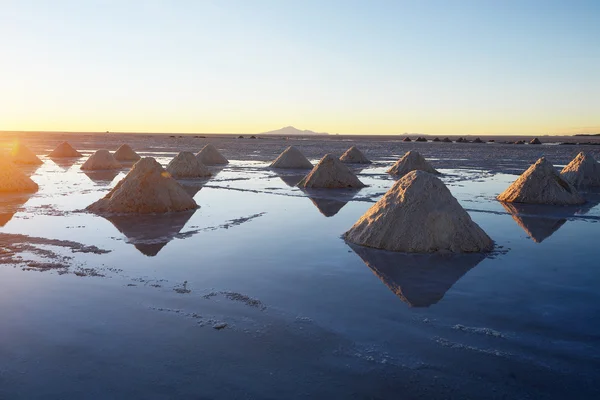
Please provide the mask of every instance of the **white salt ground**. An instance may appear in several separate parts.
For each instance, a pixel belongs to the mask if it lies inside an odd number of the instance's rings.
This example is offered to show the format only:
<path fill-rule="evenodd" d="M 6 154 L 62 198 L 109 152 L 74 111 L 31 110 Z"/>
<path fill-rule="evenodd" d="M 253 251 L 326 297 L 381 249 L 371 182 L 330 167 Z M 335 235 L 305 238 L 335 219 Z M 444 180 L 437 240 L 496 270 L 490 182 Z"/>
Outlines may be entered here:
<path fill-rule="evenodd" d="M 587 202 L 577 191 L 572 185 L 562 178 L 552 164 L 543 157 L 532 165 L 512 184 L 502 193 L 496 198 L 500 201 L 534 204 L 563 205 L 575 205 Z"/>
<path fill-rule="evenodd" d="M 175 212 L 196 209 L 197 204 L 181 185 L 153 158 L 147 156 L 136 163 L 126 177 L 122 180 L 103 198 L 87 207 L 88 211 L 99 213 L 136 213 L 141 214 Z"/>
<path fill-rule="evenodd" d="M 476 224 L 453 196 L 441 180 L 429 173 L 421 171 L 411 171 L 403 177 L 345 233 L 346 240 L 359 245 L 392 251 L 419 253 L 448 252 L 460 253 L 475 252 L 487 252 L 492 250 L 494 245 L 489 236 Z"/>

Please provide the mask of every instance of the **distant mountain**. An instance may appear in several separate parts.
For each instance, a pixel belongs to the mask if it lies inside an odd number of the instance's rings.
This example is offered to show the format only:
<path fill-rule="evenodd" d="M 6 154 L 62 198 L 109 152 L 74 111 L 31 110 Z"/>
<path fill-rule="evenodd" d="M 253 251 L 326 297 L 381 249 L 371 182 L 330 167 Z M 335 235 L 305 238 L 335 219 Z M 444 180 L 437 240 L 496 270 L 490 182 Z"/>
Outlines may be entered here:
<path fill-rule="evenodd" d="M 262 135 L 270 135 L 291 136 L 295 136 L 316 135 L 328 135 L 328 133 L 321 133 L 308 130 L 300 130 L 296 128 L 291 126 L 287 126 L 280 129 L 266 132 L 262 133 Z"/>

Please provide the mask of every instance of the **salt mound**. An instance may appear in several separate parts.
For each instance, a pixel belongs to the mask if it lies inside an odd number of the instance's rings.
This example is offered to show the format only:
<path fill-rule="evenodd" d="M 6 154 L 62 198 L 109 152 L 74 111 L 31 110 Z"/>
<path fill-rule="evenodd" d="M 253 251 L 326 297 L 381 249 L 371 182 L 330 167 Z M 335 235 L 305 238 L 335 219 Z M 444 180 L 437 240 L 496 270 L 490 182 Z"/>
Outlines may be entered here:
<path fill-rule="evenodd" d="M 405 137 L 403 140 L 403 142 L 411 142 L 412 141 L 409 137 Z"/>
<path fill-rule="evenodd" d="M 275 168 L 298 169 L 311 169 L 314 167 L 307 158 L 294 146 L 290 146 L 279 155 L 276 160 L 271 163 L 270 167 Z"/>
<path fill-rule="evenodd" d="M 540 140 L 537 138 L 532 139 L 529 143 L 532 144 L 542 144 Z"/>
<path fill-rule="evenodd" d="M 198 178 L 211 176 L 210 171 L 198 159 L 192 152 L 181 152 L 171 160 L 166 169 L 175 178 Z"/>
<path fill-rule="evenodd" d="M 432 167 L 418 152 L 414 151 L 409 151 L 399 160 L 387 171 L 390 174 L 395 175 L 402 176 L 414 170 L 420 170 L 431 173 L 436 174 L 440 173 Z"/>
<path fill-rule="evenodd" d="M 360 218 L 344 236 L 348 241 L 359 245 L 393 251 L 416 253 L 452 252 L 456 253 L 485 252 L 493 250 L 493 242 L 488 236 L 470 217 L 439 178 L 424 171 L 412 171 L 396 182 L 388 192 Z"/>
<path fill-rule="evenodd" d="M 73 158 L 80 157 L 83 155 L 76 150 L 67 142 L 63 142 L 54 149 L 49 155 L 49 157 L 54 158 Z"/>
<path fill-rule="evenodd" d="M 0 192 L 21 193 L 32 193 L 38 191 L 38 185 L 27 176 L 3 155 L 0 159 Z"/>
<path fill-rule="evenodd" d="M 104 149 L 101 149 L 96 151 L 93 155 L 89 157 L 81 167 L 82 170 L 92 171 L 99 170 L 109 170 L 120 169 L 122 166 L 113 156 L 109 151 Z"/>
<path fill-rule="evenodd" d="M 193 199 L 176 180 L 172 178 L 154 158 L 148 157 L 142 159 L 136 163 L 124 179 L 119 182 L 105 197 L 87 207 L 88 211 L 99 213 L 136 213 L 140 214 L 161 213 L 190 210 L 198 207 Z"/>
<path fill-rule="evenodd" d="M 223 156 L 220 153 L 212 144 L 208 144 L 199 152 L 198 152 L 196 156 L 200 162 L 204 165 L 215 165 L 228 164 L 228 160 Z"/>
<path fill-rule="evenodd" d="M 537 204 L 568 205 L 582 204 L 585 203 L 585 199 L 578 194 L 576 190 L 572 185 L 562 178 L 552 164 L 543 157 L 531 166 L 507 189 L 497 197 L 498 201 Z"/>
<path fill-rule="evenodd" d="M 30 149 L 18 142 L 17 142 L 10 154 L 12 162 L 16 164 L 37 165 L 44 164 Z"/>
<path fill-rule="evenodd" d="M 369 164 L 372 162 L 365 157 L 363 153 L 359 149 L 354 146 L 352 146 L 340 157 L 340 161 L 346 163 Z"/>
<path fill-rule="evenodd" d="M 449 143 L 453 142 L 447 137 L 443 139 L 442 142 Z"/>
<path fill-rule="evenodd" d="M 341 161 L 330 154 L 326 154 L 304 179 L 303 178 L 297 186 L 307 188 L 361 188 L 365 186 Z"/>
<path fill-rule="evenodd" d="M 592 156 L 581 151 L 568 165 L 564 167 L 561 173 L 562 178 L 569 182 L 571 184 L 577 187 L 600 187 L 600 164 L 594 160 Z"/>
<path fill-rule="evenodd" d="M 122 144 L 114 154 L 114 158 L 118 161 L 127 162 L 134 162 L 140 160 L 141 158 L 129 145 L 125 144 Z"/>

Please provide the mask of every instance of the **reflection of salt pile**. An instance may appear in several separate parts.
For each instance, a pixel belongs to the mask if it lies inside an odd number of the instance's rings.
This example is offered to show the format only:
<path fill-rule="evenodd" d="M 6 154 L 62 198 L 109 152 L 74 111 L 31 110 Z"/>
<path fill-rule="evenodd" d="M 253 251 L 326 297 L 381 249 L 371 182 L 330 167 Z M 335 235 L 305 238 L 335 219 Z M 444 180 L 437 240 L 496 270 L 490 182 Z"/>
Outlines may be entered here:
<path fill-rule="evenodd" d="M 190 178 L 198 178 L 211 176 L 210 171 L 198 159 L 192 152 L 181 152 L 170 161 L 166 169 L 175 178 L 181 179 Z"/>
<path fill-rule="evenodd" d="M 143 215 L 110 215 L 104 217 L 114 225 L 121 233 L 127 237 L 127 242 L 132 244 L 143 254 L 150 257 L 156 256 L 164 247 L 178 235 L 195 212 L 194 210 L 165 214 Z"/>
<path fill-rule="evenodd" d="M 298 185 L 299 187 L 310 188 L 361 188 L 365 186 L 341 161 L 330 154 L 326 154 L 312 170 Z"/>
<path fill-rule="evenodd" d="M 586 201 L 579 195 L 574 187 L 562 178 L 552 164 L 542 157 L 536 163 L 531 166 L 512 184 L 502 193 L 497 197 L 498 201 L 538 204 L 569 205 L 582 204 Z"/>
<path fill-rule="evenodd" d="M 561 173 L 562 178 L 576 187 L 600 187 L 600 164 L 590 155 L 581 151 L 568 165 L 564 167 Z"/>
<path fill-rule="evenodd" d="M 97 171 L 84 171 L 84 174 L 91 180 L 96 183 L 103 185 L 107 185 L 111 183 L 114 179 L 120 172 L 119 170 L 99 170 Z"/>
<path fill-rule="evenodd" d="M 485 258 L 485 254 L 480 253 L 470 254 L 407 254 L 367 248 L 361 246 L 349 245 L 355 252 L 384 284 L 397 296 L 403 301 L 413 307 L 428 307 L 440 301 L 448 290 L 467 272 L 478 264 Z"/>
<path fill-rule="evenodd" d="M 3 194 L 0 198 L 0 227 L 4 227 L 28 200 L 30 195 L 18 194 L 13 194 L 15 195 L 7 194 Z"/>
<path fill-rule="evenodd" d="M 212 144 L 207 144 L 196 156 L 201 163 L 205 166 L 216 165 L 228 164 L 228 160 L 223 156 L 221 154 Z"/>
<path fill-rule="evenodd" d="M 342 201 L 333 199 L 314 197 L 309 196 L 310 199 L 317 208 L 321 214 L 327 217 L 331 217 L 337 214 L 347 203 L 346 201 Z"/>
<path fill-rule="evenodd" d="M 363 153 L 359 149 L 354 146 L 352 146 L 340 157 L 340 161 L 346 163 L 369 164 L 372 162 L 365 157 Z"/>
<path fill-rule="evenodd" d="M 448 251 L 457 253 L 470 252 L 484 252 L 492 250 L 493 242 L 483 230 L 476 224 L 453 196 L 441 180 L 431 174 L 421 171 L 412 171 L 396 182 L 388 192 L 359 219 L 345 235 L 347 241 L 360 245 L 394 251 L 421 253 L 428 253 L 440 251 Z"/>
<path fill-rule="evenodd" d="M 122 180 L 103 198 L 87 207 L 87 210 L 98 213 L 136 213 L 140 214 L 159 213 L 196 209 L 197 205 L 193 199 L 176 180 L 171 177 L 155 159 L 149 157 L 143 159 L 136 163 L 126 177 Z"/>
<path fill-rule="evenodd" d="M 38 185 L 27 176 L 3 155 L 0 158 L 0 192 L 23 193 L 32 193 L 38 191 Z"/>
<path fill-rule="evenodd" d="M 136 162 L 142 158 L 127 144 L 122 144 L 114 154 L 114 158 L 118 161 L 125 162 Z"/>
<path fill-rule="evenodd" d="M 294 146 L 290 146 L 285 150 L 271 163 L 270 167 L 275 168 L 300 169 L 312 169 L 313 166 L 307 158 Z"/>
<path fill-rule="evenodd" d="M 121 165 L 113 156 L 109 151 L 104 149 L 101 149 L 96 151 L 93 155 L 89 157 L 81 167 L 82 170 L 92 171 L 103 170 L 110 170 L 121 169 Z"/>
<path fill-rule="evenodd" d="M 24 145 L 19 142 L 15 144 L 15 145 L 11 152 L 11 158 L 12 162 L 16 164 L 35 165 L 40 165 L 44 163 L 28 148 Z"/>
<path fill-rule="evenodd" d="M 77 151 L 67 142 L 63 142 L 56 147 L 49 155 L 49 157 L 54 158 L 75 158 L 80 157 L 83 155 Z"/>
<path fill-rule="evenodd" d="M 390 174 L 395 175 L 402 176 L 410 172 L 415 170 L 419 170 L 435 174 L 439 174 L 418 152 L 414 151 L 409 151 L 399 160 L 387 171 Z"/>
<path fill-rule="evenodd" d="M 565 218 L 553 217 L 548 210 L 540 209 L 538 205 L 523 204 L 515 203 L 501 203 L 506 210 L 510 213 L 513 219 L 527 234 L 535 243 L 540 243 L 549 237 L 561 227 L 567 221 Z"/>

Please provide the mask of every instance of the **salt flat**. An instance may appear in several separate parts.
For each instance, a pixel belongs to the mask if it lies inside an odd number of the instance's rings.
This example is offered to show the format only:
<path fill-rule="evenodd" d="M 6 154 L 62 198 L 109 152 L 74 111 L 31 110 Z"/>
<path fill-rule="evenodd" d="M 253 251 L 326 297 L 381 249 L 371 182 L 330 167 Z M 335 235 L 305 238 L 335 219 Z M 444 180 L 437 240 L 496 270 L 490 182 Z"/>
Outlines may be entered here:
<path fill-rule="evenodd" d="M 585 193 L 589 203 L 572 207 L 505 207 L 494 199 L 525 169 L 543 155 L 557 167 L 565 165 L 583 148 L 599 158 L 600 148 L 594 146 L 410 143 L 384 138 L 208 138 L 130 135 L 39 135 L 26 136 L 23 140 L 44 162 L 42 166 L 23 168 L 41 188 L 35 195 L 0 195 L 0 399 L 121 398 L 169 399 L 176 398 L 597 398 L 600 392 L 595 376 L 600 365 L 599 283 L 597 239 L 600 233 L 600 193 Z M 385 171 L 408 150 L 418 150 L 441 174 L 444 182 L 477 224 L 497 243 L 493 254 L 446 257 L 409 255 L 373 251 L 346 244 L 340 236 L 396 182 Z M 80 171 L 80 165 L 98 148 L 116 149 L 126 142 L 142 156 L 154 156 L 164 167 L 180 151 L 197 151 L 209 142 L 215 145 L 231 163 L 211 168 L 212 178 L 181 181 L 200 206 L 199 210 L 159 217 L 101 217 L 81 211 L 107 193 L 129 169 L 105 173 Z M 288 146 L 295 145 L 315 164 L 326 153 L 340 155 L 354 143 L 374 163 L 352 168 L 367 187 L 359 190 L 302 190 L 293 186 L 304 176 L 302 171 L 268 169 L 269 163 Z M 86 156 L 75 161 L 55 161 L 43 156 L 65 138 Z"/>

